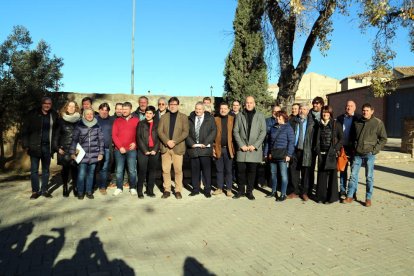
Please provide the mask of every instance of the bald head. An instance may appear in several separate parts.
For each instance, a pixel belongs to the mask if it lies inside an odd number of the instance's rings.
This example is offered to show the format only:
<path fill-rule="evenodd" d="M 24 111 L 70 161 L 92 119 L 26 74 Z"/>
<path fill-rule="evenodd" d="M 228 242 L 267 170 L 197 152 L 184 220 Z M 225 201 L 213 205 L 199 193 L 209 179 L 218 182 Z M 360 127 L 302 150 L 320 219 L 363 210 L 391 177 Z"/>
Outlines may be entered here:
<path fill-rule="evenodd" d="M 253 96 L 250 96 L 246 97 L 245 105 L 246 109 L 246 110 L 251 111 L 255 108 L 255 100 Z"/>

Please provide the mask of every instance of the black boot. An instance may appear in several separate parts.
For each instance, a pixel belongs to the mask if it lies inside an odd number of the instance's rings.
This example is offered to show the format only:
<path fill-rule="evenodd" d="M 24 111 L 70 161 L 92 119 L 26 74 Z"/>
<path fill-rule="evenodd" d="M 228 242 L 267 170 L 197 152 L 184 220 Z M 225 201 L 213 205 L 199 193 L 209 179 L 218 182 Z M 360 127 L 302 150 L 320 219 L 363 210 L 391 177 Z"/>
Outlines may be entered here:
<path fill-rule="evenodd" d="M 77 187 L 76 186 L 72 186 L 73 188 L 73 192 L 75 197 L 79 196 L 78 195 Z"/>
<path fill-rule="evenodd" d="M 69 195 L 68 189 L 68 185 L 67 184 L 63 184 L 63 197 L 68 197 Z"/>

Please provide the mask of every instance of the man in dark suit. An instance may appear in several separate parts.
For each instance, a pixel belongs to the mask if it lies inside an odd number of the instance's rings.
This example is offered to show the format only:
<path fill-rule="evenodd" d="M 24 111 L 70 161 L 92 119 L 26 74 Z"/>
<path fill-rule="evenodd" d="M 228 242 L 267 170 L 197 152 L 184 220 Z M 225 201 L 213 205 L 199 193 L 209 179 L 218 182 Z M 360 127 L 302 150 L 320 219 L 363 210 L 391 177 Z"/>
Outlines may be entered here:
<path fill-rule="evenodd" d="M 193 189 L 189 196 L 195 196 L 199 194 L 200 190 L 200 183 L 201 173 L 203 174 L 204 194 L 206 198 L 211 198 L 211 161 L 213 153 L 213 145 L 216 134 L 216 127 L 214 117 L 207 111 L 205 111 L 205 105 L 201 102 L 196 102 L 195 109 L 191 114 L 189 118 L 189 134 L 186 139 L 186 142 L 188 154 L 191 160 L 192 182 Z"/>

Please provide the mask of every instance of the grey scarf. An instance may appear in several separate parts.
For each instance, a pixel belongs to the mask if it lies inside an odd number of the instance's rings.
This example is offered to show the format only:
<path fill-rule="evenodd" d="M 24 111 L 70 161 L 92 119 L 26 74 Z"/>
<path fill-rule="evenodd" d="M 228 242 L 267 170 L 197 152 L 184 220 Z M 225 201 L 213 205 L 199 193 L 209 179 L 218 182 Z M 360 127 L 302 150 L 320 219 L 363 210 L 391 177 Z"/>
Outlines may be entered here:
<path fill-rule="evenodd" d="M 81 116 L 80 115 L 78 112 L 76 112 L 72 114 L 66 114 L 66 113 L 62 115 L 63 120 L 64 120 L 70 123 L 74 123 L 78 122 Z"/>
<path fill-rule="evenodd" d="M 97 119 L 95 118 L 94 117 L 92 121 L 89 121 L 84 118 L 82 118 L 82 122 L 88 127 L 90 128 L 97 124 Z"/>

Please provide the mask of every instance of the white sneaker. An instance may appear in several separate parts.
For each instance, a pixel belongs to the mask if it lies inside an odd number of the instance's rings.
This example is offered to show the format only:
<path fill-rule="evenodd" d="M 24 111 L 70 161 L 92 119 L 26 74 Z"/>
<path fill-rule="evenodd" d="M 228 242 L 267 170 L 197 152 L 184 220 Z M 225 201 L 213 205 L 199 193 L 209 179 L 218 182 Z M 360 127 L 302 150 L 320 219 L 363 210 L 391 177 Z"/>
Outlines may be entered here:
<path fill-rule="evenodd" d="M 120 189 L 118 188 L 114 191 L 113 196 L 117 196 L 121 194 L 122 194 L 123 191 Z"/>
<path fill-rule="evenodd" d="M 130 194 L 133 195 L 137 195 L 137 190 L 133 188 L 130 189 Z"/>

